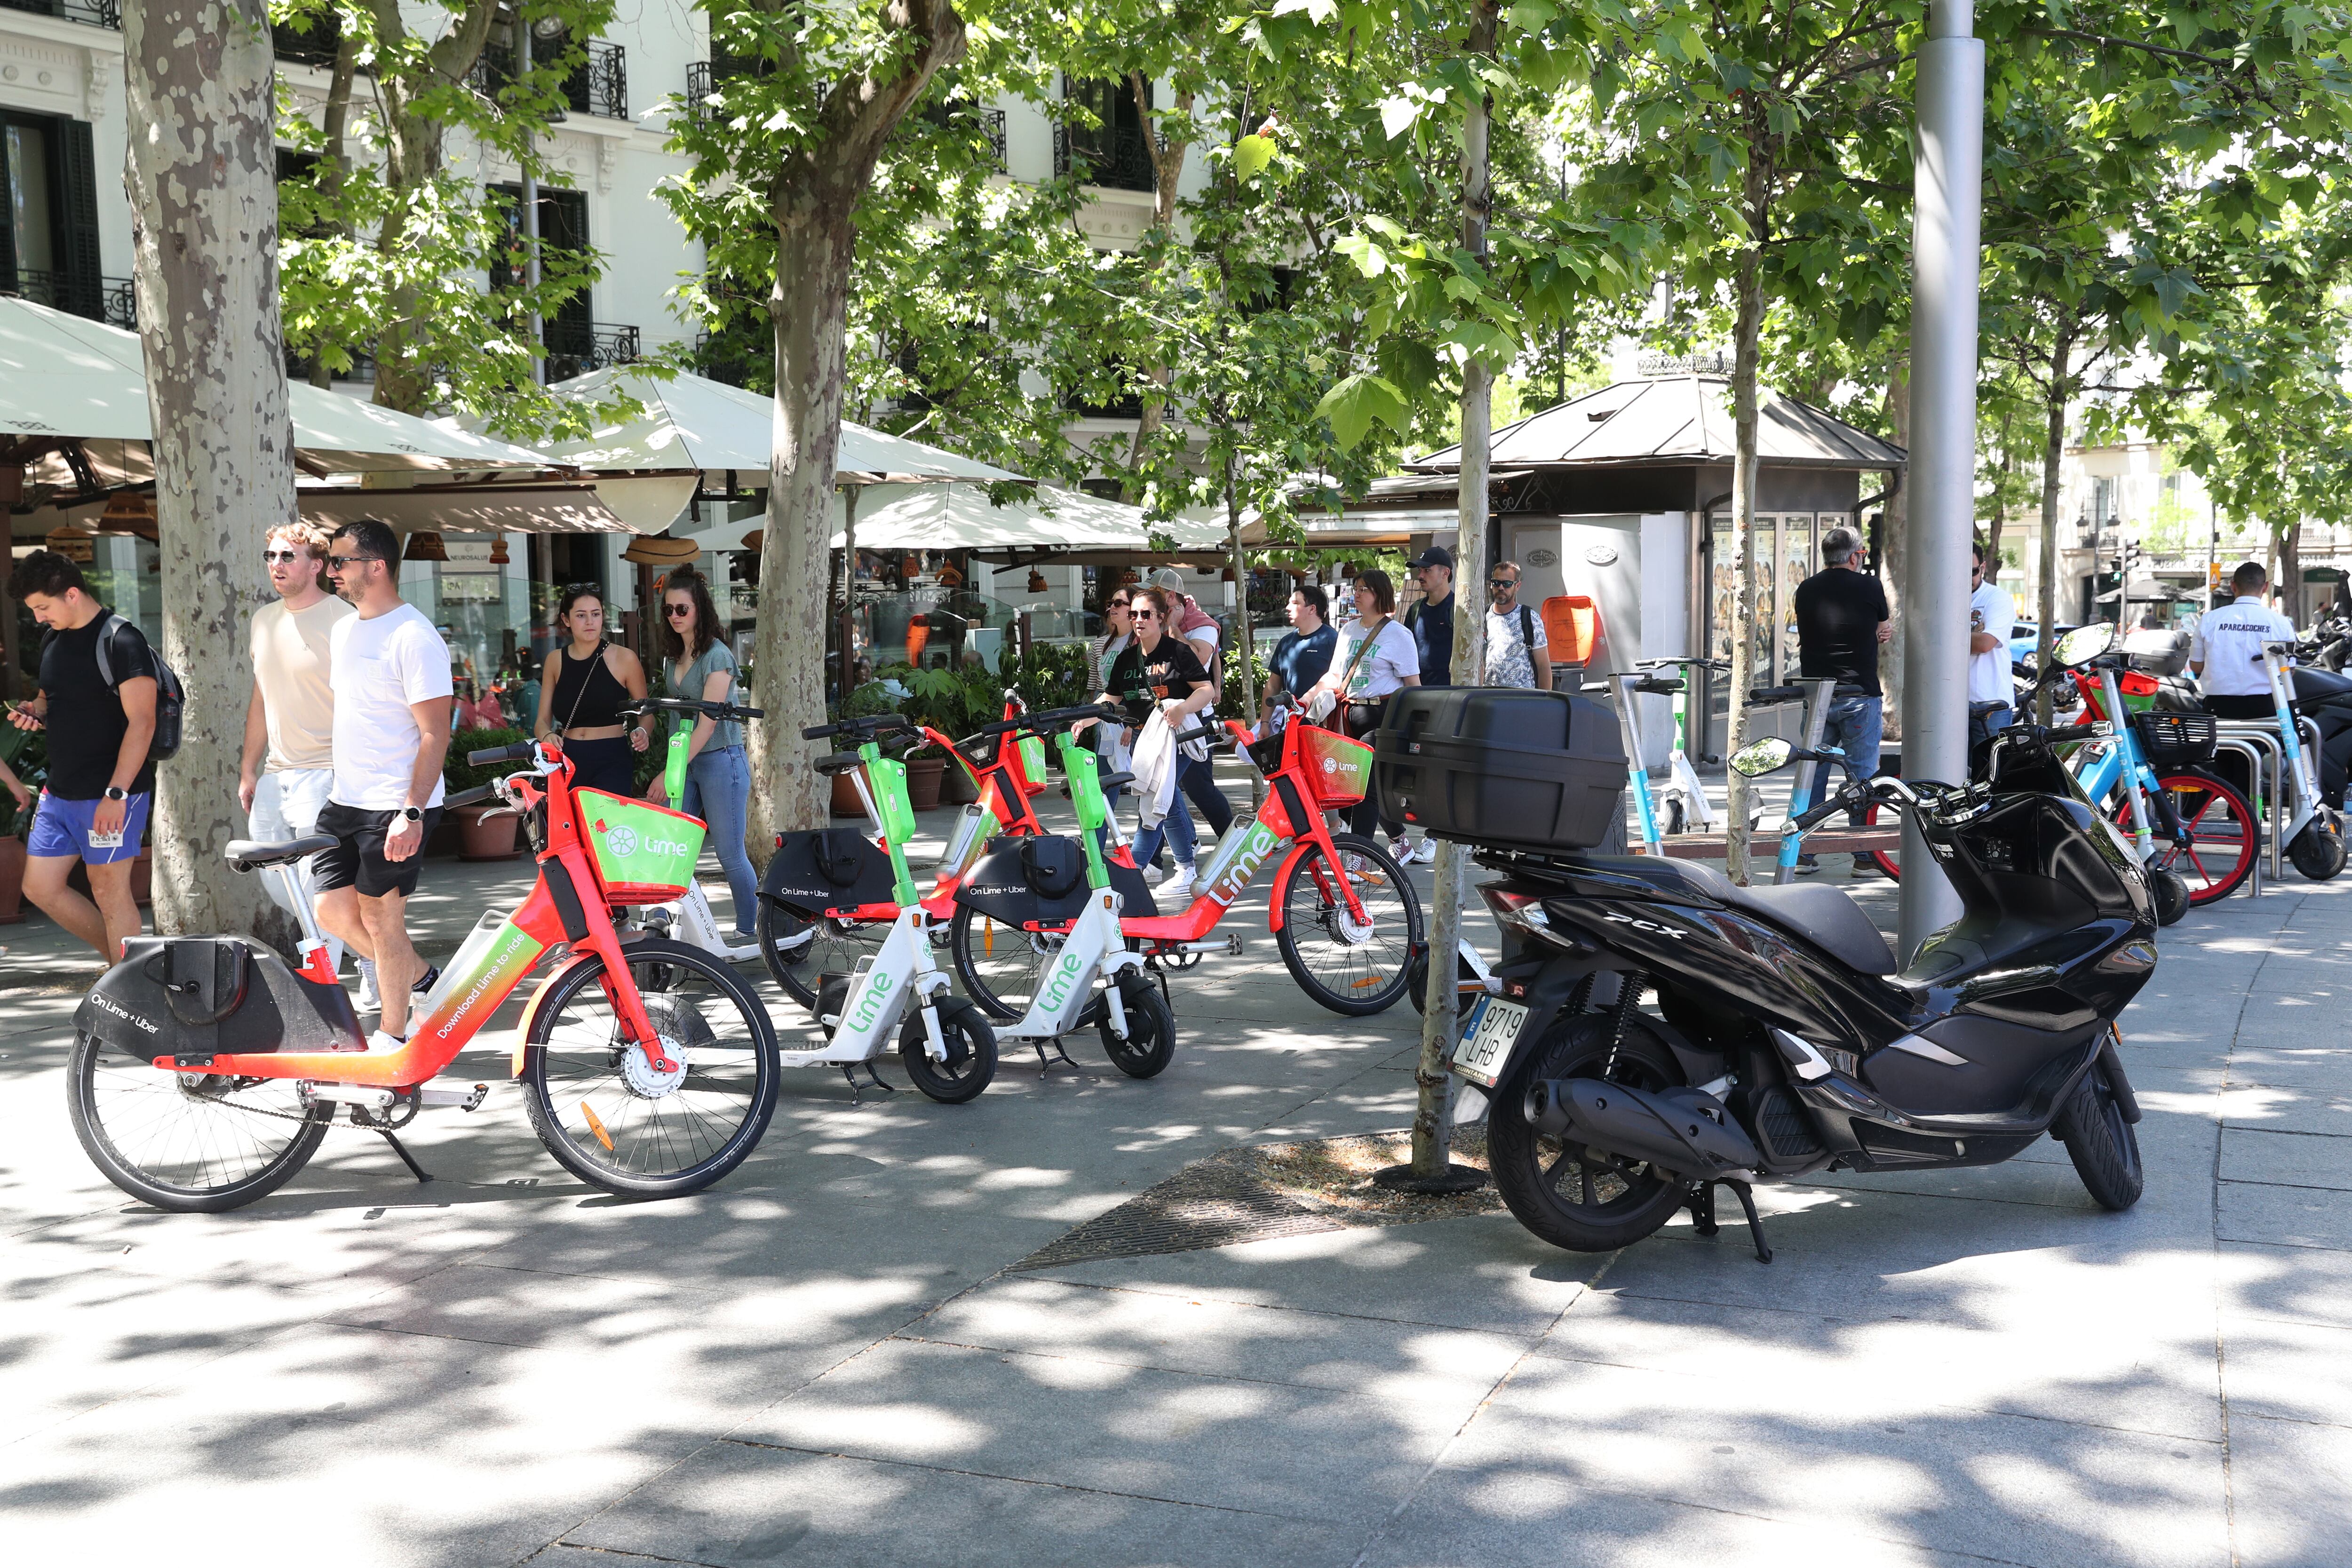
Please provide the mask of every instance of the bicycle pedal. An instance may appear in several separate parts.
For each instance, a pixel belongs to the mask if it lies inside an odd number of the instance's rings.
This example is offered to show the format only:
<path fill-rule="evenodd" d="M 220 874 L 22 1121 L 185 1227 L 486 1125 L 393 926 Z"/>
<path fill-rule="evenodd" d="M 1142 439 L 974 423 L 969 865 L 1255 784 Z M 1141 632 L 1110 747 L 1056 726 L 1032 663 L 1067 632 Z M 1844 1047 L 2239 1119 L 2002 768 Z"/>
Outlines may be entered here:
<path fill-rule="evenodd" d="M 485 1101 L 489 1091 L 488 1083 L 478 1082 L 468 1088 L 425 1086 L 418 1089 L 418 1101 L 420 1108 L 455 1107 L 469 1112 L 477 1109 Z"/>

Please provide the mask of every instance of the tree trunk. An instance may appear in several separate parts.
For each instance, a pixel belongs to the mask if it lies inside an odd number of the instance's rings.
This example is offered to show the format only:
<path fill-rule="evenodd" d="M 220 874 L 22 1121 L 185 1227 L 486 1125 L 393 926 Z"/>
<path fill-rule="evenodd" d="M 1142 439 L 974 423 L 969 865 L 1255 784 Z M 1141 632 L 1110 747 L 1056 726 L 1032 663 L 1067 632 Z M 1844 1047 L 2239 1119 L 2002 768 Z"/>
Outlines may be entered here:
<path fill-rule="evenodd" d="M 2073 348 L 2072 325 L 2062 324 L 2050 362 L 2050 376 L 2045 387 L 2045 421 L 2040 516 L 2041 521 L 2036 673 L 2048 672 L 2055 636 L 2058 513 L 2067 405 L 2071 388 L 2068 375 Z M 2036 721 L 2047 725 L 2051 719 L 2052 691 L 2046 685 L 2040 688 L 2036 703 Z"/>
<path fill-rule="evenodd" d="M 1883 528 L 1883 559 L 1879 563 L 1879 574 L 1896 634 L 1881 650 L 1881 672 L 1885 739 L 1899 742 L 1903 735 L 1900 719 L 1905 676 L 1901 586 L 1907 543 L 1908 469 L 1906 466 L 1886 500 Z M 1908 453 L 1910 442 L 1910 394 L 1907 354 L 1895 357 L 1888 366 L 1886 409 L 1893 442 Z"/>
<path fill-rule="evenodd" d="M 2282 531 L 2279 538 L 2278 568 L 2274 580 L 2281 595 L 2277 607 L 2291 620 L 2299 624 L 2303 618 L 2302 592 L 2301 542 L 2304 523 L 2299 515 Z"/>
<path fill-rule="evenodd" d="M 1249 600 L 1250 577 L 1242 541 L 1242 527 L 1234 457 L 1229 447 L 1223 463 L 1223 489 L 1228 521 L 1229 564 L 1235 576 L 1238 603 L 1235 639 L 1244 716 L 1254 726 L 1259 720 L 1259 683 L 1255 671 L 1255 643 Z"/>
<path fill-rule="evenodd" d="M 272 32 L 264 0 L 130 0 L 122 14 L 137 303 L 153 429 L 164 658 L 186 684 L 183 748 L 160 773 L 152 829 L 154 911 L 159 931 L 251 932 L 291 949 L 291 928 L 266 897 L 258 878 L 230 872 L 221 854 L 247 826 L 236 805 L 244 720 L 251 688 L 249 623 L 266 577 L 262 543 L 267 527 L 296 520 L 295 471 L 279 313 Z"/>
<path fill-rule="evenodd" d="M 1428 921 L 1427 988 L 1415 1077 L 1418 1098 L 1412 1126 L 1412 1180 L 1423 1184 L 1441 1183 L 1451 1173 L 1448 1058 L 1456 1040 L 1458 1004 L 1456 963 L 1466 857 L 1459 843 L 1440 844 Z M 1466 358 L 1463 372 L 1457 541 L 1455 548 L 1453 679 L 1459 686 L 1483 685 L 1485 677 L 1485 605 L 1466 602 L 1485 584 L 1493 372 L 1483 357 Z M 1488 142 L 1492 100 L 1481 99 L 1467 105 L 1463 126 L 1462 250 L 1483 262 L 1487 251 L 1487 226 L 1492 202 Z M 1491 0 L 1476 0 L 1465 53 L 1474 60 L 1492 54 L 1496 43 L 1497 12 Z"/>
<path fill-rule="evenodd" d="M 1757 616 L 1755 589 L 1758 416 L 1757 396 L 1762 300 L 1761 256 L 1766 186 L 1759 154 L 1750 153 L 1745 205 L 1750 228 L 1749 243 L 1740 256 L 1736 277 L 1737 310 L 1732 384 L 1735 434 L 1733 543 L 1736 580 L 1730 679 L 1731 722 L 1726 757 L 1735 756 L 1748 742 L 1748 697 L 1756 675 Z M 1735 769 L 1727 773 L 1727 872 L 1737 886 L 1748 884 L 1750 780 Z"/>

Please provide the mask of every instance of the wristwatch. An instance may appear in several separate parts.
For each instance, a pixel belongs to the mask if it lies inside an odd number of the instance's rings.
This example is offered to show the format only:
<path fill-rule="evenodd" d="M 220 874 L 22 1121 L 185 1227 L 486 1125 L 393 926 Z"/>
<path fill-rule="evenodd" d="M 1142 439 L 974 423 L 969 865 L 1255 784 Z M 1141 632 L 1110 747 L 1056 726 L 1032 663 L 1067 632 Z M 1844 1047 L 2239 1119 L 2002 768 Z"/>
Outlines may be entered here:
<path fill-rule="evenodd" d="M 123 789 L 109 785 L 103 792 L 104 798 L 110 801 L 128 801 L 128 792 Z"/>
<path fill-rule="evenodd" d="M 400 815 L 404 821 L 411 822 L 420 822 L 423 813 L 421 809 L 412 805 L 401 809 Z"/>

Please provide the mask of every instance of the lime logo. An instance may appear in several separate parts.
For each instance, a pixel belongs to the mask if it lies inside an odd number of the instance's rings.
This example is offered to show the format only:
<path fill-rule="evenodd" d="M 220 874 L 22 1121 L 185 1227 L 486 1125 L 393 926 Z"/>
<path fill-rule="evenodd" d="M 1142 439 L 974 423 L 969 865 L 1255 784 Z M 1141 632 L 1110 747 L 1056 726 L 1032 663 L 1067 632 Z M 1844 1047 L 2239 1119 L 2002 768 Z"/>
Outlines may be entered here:
<path fill-rule="evenodd" d="M 882 1004 L 891 991 L 890 976 L 877 969 L 874 973 L 872 981 L 860 999 L 856 1012 L 850 1020 L 852 1028 L 862 1031 L 871 1026 L 877 1019 Z"/>
<path fill-rule="evenodd" d="M 1049 1011 L 1059 1008 L 1086 966 L 1083 959 L 1076 955 L 1066 955 L 1057 964 L 1040 997 L 1045 1008 Z"/>
<path fill-rule="evenodd" d="M 1322 770 L 1327 774 L 1335 773 L 1338 770 L 1337 759 L 1327 756 L 1322 761 Z"/>
<path fill-rule="evenodd" d="M 625 859 L 635 855 L 638 847 L 637 835 L 634 829 L 625 826 L 605 829 L 605 843 L 607 849 L 614 857 Z"/>

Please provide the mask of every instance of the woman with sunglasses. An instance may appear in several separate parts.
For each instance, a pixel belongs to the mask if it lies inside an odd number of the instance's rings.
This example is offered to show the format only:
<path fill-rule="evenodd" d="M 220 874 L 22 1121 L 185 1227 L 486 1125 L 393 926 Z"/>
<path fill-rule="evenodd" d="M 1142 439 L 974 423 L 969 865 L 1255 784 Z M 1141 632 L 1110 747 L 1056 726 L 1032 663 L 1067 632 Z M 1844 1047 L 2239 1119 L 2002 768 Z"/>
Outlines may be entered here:
<path fill-rule="evenodd" d="M 638 658 L 624 646 L 604 640 L 605 613 L 600 589 L 591 584 L 575 584 L 566 589 L 559 604 L 558 625 L 569 634 L 568 644 L 552 649 L 544 664 L 535 734 L 543 741 L 558 733 L 575 768 L 575 787 L 597 789 L 624 796 L 635 796 L 634 752 L 643 752 L 649 743 L 648 717 L 625 723 L 618 709 L 646 695 L 646 679 Z"/>
<path fill-rule="evenodd" d="M 747 813 L 751 777 L 740 724 L 697 716 L 688 742 L 688 762 L 682 799 L 672 805 L 704 821 L 730 890 L 738 929 L 726 938 L 730 946 L 754 946 L 758 879 L 747 853 Z M 706 579 L 689 567 L 673 571 L 665 581 L 663 646 L 672 695 L 717 702 L 734 702 L 739 665 L 722 633 Z"/>
<path fill-rule="evenodd" d="M 1123 584 L 1116 588 L 1105 605 L 1106 636 L 1090 652 L 1092 663 L 1091 686 L 1097 690 L 1109 689 L 1109 671 L 1118 656 L 1133 642 L 1132 588 Z M 1098 748 L 1104 773 L 1126 772 L 1130 763 L 1129 747 L 1119 729 L 1105 724 L 1098 729 Z M 1124 786 L 1112 784 L 1104 790 L 1107 806 L 1114 807 Z"/>
<path fill-rule="evenodd" d="M 1115 657 L 1099 701 L 1122 704 L 1131 722 L 1119 740 L 1129 745 L 1157 707 L 1179 733 L 1190 728 L 1192 720 L 1213 702 L 1217 690 L 1192 645 L 1172 633 L 1172 596 L 1155 587 L 1130 592 L 1133 641 Z M 1196 876 L 1197 835 L 1180 788 L 1187 769 L 1207 769 L 1211 763 L 1179 754 L 1178 787 L 1163 821 L 1138 834 L 1132 851 L 1136 866 L 1149 867 L 1164 837 L 1175 856 L 1176 868 L 1159 891 L 1175 908 L 1190 901 Z"/>

